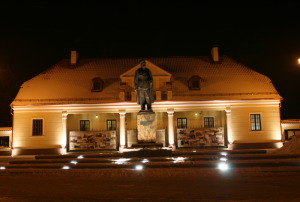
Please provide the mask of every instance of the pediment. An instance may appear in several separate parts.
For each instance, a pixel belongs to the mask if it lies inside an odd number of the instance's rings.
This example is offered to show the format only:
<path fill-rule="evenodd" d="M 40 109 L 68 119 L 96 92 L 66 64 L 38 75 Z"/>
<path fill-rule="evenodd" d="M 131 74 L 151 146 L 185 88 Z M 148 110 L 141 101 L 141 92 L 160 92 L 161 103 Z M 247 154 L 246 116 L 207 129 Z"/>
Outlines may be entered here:
<path fill-rule="evenodd" d="M 145 60 L 146 62 L 146 68 L 148 68 L 151 72 L 153 77 L 163 77 L 167 78 L 168 81 L 170 81 L 171 75 L 172 74 L 155 65 L 147 60 Z M 120 75 L 122 82 L 124 82 L 126 78 L 133 78 L 137 69 L 141 67 L 140 63 L 139 65 L 138 63 L 136 66 L 124 73 L 125 74 Z"/>

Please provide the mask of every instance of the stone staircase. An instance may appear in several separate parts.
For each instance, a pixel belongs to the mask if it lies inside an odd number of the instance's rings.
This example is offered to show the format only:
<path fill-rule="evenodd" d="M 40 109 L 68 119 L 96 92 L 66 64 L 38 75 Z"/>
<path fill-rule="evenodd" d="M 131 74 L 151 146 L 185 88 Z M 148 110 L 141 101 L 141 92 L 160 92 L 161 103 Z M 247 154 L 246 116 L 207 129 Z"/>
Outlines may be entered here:
<path fill-rule="evenodd" d="M 27 159 L 15 160 L 10 160 L 7 165 L 0 167 L 2 169 L 83 169 L 119 169 L 117 168 L 136 169 L 138 165 L 143 168 L 166 168 L 177 167 L 184 168 L 188 167 L 201 168 L 217 168 L 220 163 L 227 163 L 231 168 L 238 167 L 267 166 L 300 166 L 300 155 L 292 154 L 266 154 L 266 151 L 262 150 L 247 150 L 234 151 L 236 150 L 217 151 L 213 150 L 209 151 L 204 151 L 177 151 L 168 156 L 148 157 L 137 157 L 131 154 L 109 153 L 90 154 L 84 153 L 61 155 L 45 155 L 35 156 L 35 159 L 25 160 Z"/>

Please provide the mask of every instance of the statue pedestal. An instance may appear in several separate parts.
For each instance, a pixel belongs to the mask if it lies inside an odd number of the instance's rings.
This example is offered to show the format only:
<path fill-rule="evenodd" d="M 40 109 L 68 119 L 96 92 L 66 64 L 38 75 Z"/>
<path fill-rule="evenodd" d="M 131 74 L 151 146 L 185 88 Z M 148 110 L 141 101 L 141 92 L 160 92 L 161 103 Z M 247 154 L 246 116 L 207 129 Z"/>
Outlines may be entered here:
<path fill-rule="evenodd" d="M 137 121 L 138 139 L 138 143 L 155 143 L 156 141 L 156 122 L 155 113 L 156 112 L 144 110 L 146 111 L 140 111 L 137 115 Z"/>

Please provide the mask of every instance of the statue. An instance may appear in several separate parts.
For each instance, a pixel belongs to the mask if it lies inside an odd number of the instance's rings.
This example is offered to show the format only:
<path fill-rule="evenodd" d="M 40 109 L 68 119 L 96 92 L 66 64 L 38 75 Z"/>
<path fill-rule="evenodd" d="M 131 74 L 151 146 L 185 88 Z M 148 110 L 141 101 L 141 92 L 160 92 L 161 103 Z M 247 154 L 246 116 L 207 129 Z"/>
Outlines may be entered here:
<path fill-rule="evenodd" d="M 147 103 L 147 111 L 152 111 L 151 106 L 151 105 L 154 101 L 153 96 L 153 80 L 151 72 L 147 67 L 146 69 L 146 61 L 143 61 L 139 64 L 141 64 L 141 66 L 137 71 L 136 69 L 134 80 L 134 86 L 136 93 L 137 102 L 140 106 L 141 104 L 141 110 L 145 110 L 145 106 Z"/>

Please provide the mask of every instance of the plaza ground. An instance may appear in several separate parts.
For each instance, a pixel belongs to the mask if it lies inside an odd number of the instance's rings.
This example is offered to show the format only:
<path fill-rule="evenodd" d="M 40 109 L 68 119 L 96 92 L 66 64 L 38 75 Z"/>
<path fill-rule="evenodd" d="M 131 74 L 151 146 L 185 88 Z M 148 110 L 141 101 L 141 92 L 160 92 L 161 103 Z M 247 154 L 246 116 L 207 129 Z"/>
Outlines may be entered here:
<path fill-rule="evenodd" d="M 149 162 L 145 162 L 143 158 L 130 158 L 123 162 L 117 161 L 123 158 L 117 153 L 112 153 L 108 158 L 107 153 L 95 155 L 86 153 L 61 156 L 8 156 L 0 158 L 0 198 L 0 202 L 39 201 L 122 201 L 126 202 L 143 201 L 220 201 L 226 202 L 241 201 L 300 201 L 300 194 L 299 190 L 300 184 L 299 137 L 274 153 L 274 149 L 265 151 L 257 150 L 242 151 L 228 150 L 182 150 L 178 153 L 174 152 L 171 157 L 148 157 Z M 217 164 L 228 164 L 228 169 L 222 169 Z M 135 165 L 143 165 L 142 169 L 137 169 Z M 61 169 L 65 166 L 69 166 L 69 169 Z M 77 159 L 77 164 L 70 163 Z"/>
<path fill-rule="evenodd" d="M 145 169 L 141 171 L 130 169 L 96 169 L 74 170 L 40 170 L 28 169 L 27 171 L 21 170 L 7 170 L 0 172 L 0 201 L 4 202 L 9 201 L 11 202 L 22 201 L 102 201 L 211 201 L 299 201 L 300 197 L 299 189 L 300 181 L 300 169 L 293 167 L 283 167 L 269 168 L 253 167 L 251 168 L 236 168 L 223 171 L 217 169 L 205 168 L 193 168 Z"/>

